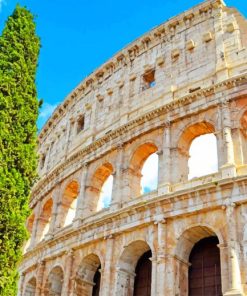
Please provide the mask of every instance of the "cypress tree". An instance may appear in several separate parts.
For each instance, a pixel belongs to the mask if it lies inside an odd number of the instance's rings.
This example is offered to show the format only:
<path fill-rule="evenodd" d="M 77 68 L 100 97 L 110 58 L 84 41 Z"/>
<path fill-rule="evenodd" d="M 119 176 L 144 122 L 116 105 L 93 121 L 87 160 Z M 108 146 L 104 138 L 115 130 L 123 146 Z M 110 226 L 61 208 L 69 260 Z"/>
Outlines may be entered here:
<path fill-rule="evenodd" d="M 28 235 L 25 226 L 25 222 L 29 214 L 28 203 L 31 188 L 37 176 L 37 156 L 36 152 L 37 136 L 37 130 L 36 123 L 38 115 L 38 104 L 35 80 L 40 45 L 40 41 L 35 32 L 36 28 L 33 15 L 25 8 L 17 6 L 12 14 L 7 21 L 0 40 L 0 296 L 9 296 L 16 295 L 18 275 L 17 266 L 21 258 L 23 244 Z"/>

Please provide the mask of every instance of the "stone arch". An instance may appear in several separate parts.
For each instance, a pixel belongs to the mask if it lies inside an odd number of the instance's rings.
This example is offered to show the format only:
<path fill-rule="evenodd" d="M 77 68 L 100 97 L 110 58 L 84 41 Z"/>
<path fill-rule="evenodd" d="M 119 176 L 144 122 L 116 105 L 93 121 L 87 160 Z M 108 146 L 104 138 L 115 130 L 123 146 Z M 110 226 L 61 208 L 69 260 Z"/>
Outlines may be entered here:
<path fill-rule="evenodd" d="M 122 295 L 133 295 L 134 291 L 135 275 L 135 271 L 137 264 L 139 260 L 145 253 L 150 251 L 151 255 L 152 253 L 151 249 L 150 247 L 146 241 L 141 240 L 132 241 L 129 245 L 125 246 L 123 251 L 122 252 L 118 261 L 117 269 L 116 292 L 117 294 Z"/>
<path fill-rule="evenodd" d="M 192 225 L 183 231 L 179 237 L 175 248 L 174 257 L 174 261 L 173 265 L 175 270 L 173 271 L 176 276 L 175 281 L 175 294 L 182 295 L 182 293 L 188 294 L 189 288 L 189 270 L 190 262 L 189 264 L 190 255 L 195 245 L 204 239 L 209 238 L 214 238 L 218 239 L 219 243 L 223 245 L 223 238 L 220 232 L 214 230 L 211 226 L 204 224 L 199 224 L 197 225 Z M 220 270 L 222 269 L 222 265 L 225 262 L 221 262 Z M 221 273 L 221 277 L 223 276 Z"/>
<path fill-rule="evenodd" d="M 64 273 L 63 268 L 59 265 L 57 265 L 51 269 L 48 275 L 45 285 L 44 293 L 45 295 L 54 296 L 60 296 L 62 292 L 63 283 L 64 277 Z"/>
<path fill-rule="evenodd" d="M 132 155 L 129 164 L 128 172 L 129 174 L 129 179 L 130 193 L 134 196 L 139 196 L 141 193 L 141 180 L 142 176 L 141 171 L 145 162 L 148 158 L 149 156 L 158 151 L 158 148 L 154 143 L 150 142 L 146 142 L 140 145 L 139 145 Z"/>
<path fill-rule="evenodd" d="M 86 215 L 90 215 L 92 213 L 96 212 L 102 188 L 107 179 L 113 174 L 114 170 L 113 166 L 110 162 L 106 162 L 95 170 L 95 171 L 91 177 L 86 188 L 86 198 L 85 203 L 86 211 Z"/>
<path fill-rule="evenodd" d="M 24 295 L 27 296 L 35 296 L 36 284 L 36 278 L 34 276 L 30 279 L 29 279 L 25 287 L 25 290 Z"/>
<path fill-rule="evenodd" d="M 91 253 L 83 258 L 74 278 L 73 291 L 73 295 L 77 296 L 84 295 L 90 296 L 93 295 L 97 295 L 97 292 L 99 292 L 101 283 L 100 284 L 101 276 L 101 269 L 102 265 L 99 256 L 94 253 Z"/>
<path fill-rule="evenodd" d="M 39 218 L 39 221 L 37 233 L 37 241 L 41 241 L 44 237 L 49 231 L 50 224 L 52 215 L 53 203 L 53 199 L 51 198 L 49 198 L 44 204 L 41 211 Z"/>
<path fill-rule="evenodd" d="M 71 180 L 73 181 L 68 182 L 65 187 L 62 196 L 59 212 L 60 212 L 59 219 L 60 219 L 59 224 L 60 227 L 66 226 L 72 223 L 73 220 L 75 216 L 75 214 L 77 203 L 77 199 L 79 192 L 79 185 L 77 181 L 75 180 Z"/>
<path fill-rule="evenodd" d="M 188 163 L 190 155 L 189 154 L 189 150 L 193 140 L 200 136 L 208 134 L 215 134 L 215 126 L 211 122 L 207 121 L 201 121 L 191 124 L 187 125 L 179 134 L 177 139 L 177 143 L 173 151 L 173 157 L 175 161 L 174 164 L 174 171 L 173 182 L 177 182 L 188 181 L 189 169 Z M 218 149 L 218 142 L 217 147 L 215 153 L 217 153 Z"/>

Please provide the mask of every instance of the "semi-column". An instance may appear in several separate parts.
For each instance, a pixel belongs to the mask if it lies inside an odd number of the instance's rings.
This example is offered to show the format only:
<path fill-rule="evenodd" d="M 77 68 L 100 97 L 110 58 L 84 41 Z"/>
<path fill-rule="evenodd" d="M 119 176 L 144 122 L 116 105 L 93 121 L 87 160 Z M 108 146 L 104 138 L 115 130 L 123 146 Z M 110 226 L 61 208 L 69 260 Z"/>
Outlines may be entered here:
<path fill-rule="evenodd" d="M 107 296 L 112 295 L 112 280 L 111 282 L 112 276 L 112 264 L 114 245 L 114 237 L 111 235 L 109 235 L 105 237 L 106 244 L 105 245 L 105 261 L 103 270 L 102 275 L 103 277 L 101 283 L 102 285 L 100 290 L 101 290 L 100 294 L 103 296 Z"/>
<path fill-rule="evenodd" d="M 158 233 L 158 242 L 157 263 L 157 273 L 156 286 L 157 296 L 161 296 L 166 295 L 165 283 L 166 265 L 166 256 L 165 258 L 166 250 L 166 243 L 167 229 L 166 220 L 164 219 L 160 219 L 155 223 L 157 223 Z"/>
<path fill-rule="evenodd" d="M 223 295 L 226 296 L 243 296 L 241 284 L 240 265 L 239 259 L 240 247 L 237 237 L 236 218 L 237 220 L 236 211 L 236 205 L 233 203 L 229 202 L 225 207 L 226 214 L 227 228 L 227 232 L 228 240 L 227 238 L 228 254 L 228 258 L 229 282 L 229 286 L 228 291 Z"/>
<path fill-rule="evenodd" d="M 122 175 L 123 157 L 123 146 L 121 145 L 120 144 L 117 148 L 117 153 L 118 153 L 115 167 L 115 171 L 113 175 L 114 177 L 113 182 L 112 197 L 112 201 L 111 205 L 114 210 L 116 209 L 116 210 L 120 208 L 121 207 L 122 195 Z"/>
<path fill-rule="evenodd" d="M 82 168 L 79 187 L 80 185 L 80 191 L 77 200 L 76 215 L 75 213 L 74 223 L 75 227 L 79 226 L 79 225 L 83 218 L 84 205 L 85 195 L 86 182 L 87 178 L 88 168 L 88 164 L 84 164 Z"/>
<path fill-rule="evenodd" d="M 41 296 L 43 291 L 43 283 L 45 268 L 45 261 L 43 260 L 38 263 L 37 272 L 36 283 L 36 287 L 35 296 Z"/>
<path fill-rule="evenodd" d="M 66 265 L 65 271 L 63 284 L 61 296 L 66 296 L 70 295 L 70 283 L 72 272 L 73 263 L 74 259 L 74 254 L 73 250 L 69 250 L 67 253 L 67 255 L 65 261 L 65 267 Z"/>
<path fill-rule="evenodd" d="M 221 166 L 222 177 L 224 178 L 231 177 L 235 177 L 236 175 L 236 170 L 234 158 L 234 149 L 231 131 L 231 117 L 230 113 L 229 102 L 228 101 L 224 101 L 221 105 L 221 111 L 222 133 L 222 142 L 223 140 L 221 152 L 222 150 L 223 152 L 223 160 L 220 162 L 224 164 Z"/>
<path fill-rule="evenodd" d="M 157 153 L 159 157 L 158 181 L 158 195 L 168 193 L 170 192 L 171 174 L 171 145 L 171 131 L 170 122 L 166 122 L 163 133 L 163 145 L 162 150 Z"/>

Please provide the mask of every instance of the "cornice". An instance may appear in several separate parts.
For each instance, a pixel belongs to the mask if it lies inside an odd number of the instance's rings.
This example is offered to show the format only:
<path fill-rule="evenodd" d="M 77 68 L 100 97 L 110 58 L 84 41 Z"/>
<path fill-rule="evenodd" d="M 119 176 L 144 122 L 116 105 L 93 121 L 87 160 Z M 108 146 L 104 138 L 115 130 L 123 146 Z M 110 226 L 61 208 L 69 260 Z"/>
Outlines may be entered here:
<path fill-rule="evenodd" d="M 83 97 L 96 87 L 98 88 L 103 83 L 104 79 L 109 78 L 115 71 L 128 65 L 137 57 L 141 54 L 154 46 L 166 41 L 170 40 L 180 31 L 183 26 L 187 27 L 193 25 L 192 19 L 194 21 L 199 18 L 203 18 L 209 14 L 214 10 L 224 6 L 226 6 L 222 0 L 209 0 L 195 6 L 188 10 L 172 18 L 151 30 L 128 45 L 117 53 L 105 63 L 98 68 L 81 82 L 65 99 L 55 110 L 42 129 L 38 137 L 39 141 L 43 141 L 42 140 L 53 126 L 55 126 L 68 109 L 79 97 Z"/>
<path fill-rule="evenodd" d="M 106 211 L 104 216 L 97 218 L 97 213 L 93 219 L 88 221 L 86 220 L 77 228 L 71 227 L 61 230 L 55 234 L 54 238 L 43 242 L 39 244 L 33 249 L 28 252 L 24 255 L 23 266 L 35 256 L 42 257 L 42 260 L 49 260 L 54 257 L 61 256 L 65 253 L 65 249 L 57 249 L 53 246 L 62 245 L 62 242 L 67 241 L 74 237 L 78 238 L 72 242 L 71 249 L 75 250 L 80 248 L 82 244 L 85 245 L 104 239 L 106 235 L 113 235 L 114 237 L 126 232 L 130 231 L 130 229 L 138 227 L 144 227 L 151 224 L 157 224 L 161 214 L 160 207 L 164 206 L 168 204 L 173 204 L 179 201 L 192 198 L 195 194 L 195 188 L 188 188 L 176 192 L 172 192 L 164 195 L 158 195 L 157 191 L 150 194 L 147 200 L 137 199 L 135 204 L 131 204 L 117 211 L 110 212 Z M 247 180 L 247 175 L 238 177 L 225 179 L 219 179 L 216 184 L 214 180 L 196 187 L 196 194 L 201 196 L 200 200 L 204 200 L 203 196 L 208 195 L 213 196 L 212 192 L 221 192 L 225 190 L 233 189 L 236 184 L 246 190 Z M 200 213 L 209 210 L 213 210 L 222 209 L 228 200 L 228 197 L 222 195 L 222 199 L 215 198 L 215 199 L 205 203 L 199 204 L 195 208 L 195 205 L 187 212 L 177 210 L 171 211 L 169 210 L 162 212 L 162 220 L 173 219 L 185 215 L 195 214 L 195 212 Z M 137 219 L 129 224 L 123 221 L 136 214 L 143 216 L 146 216 L 141 214 L 147 210 L 150 211 L 151 208 L 156 208 L 158 209 L 154 215 L 141 220 Z M 240 205 L 247 202 L 246 196 L 246 192 L 242 191 L 236 199 L 236 195 L 232 197 L 236 205 Z M 88 232 L 93 232 L 97 234 L 92 237 L 82 237 Z M 53 250 L 53 252 L 46 255 L 45 250 Z M 115 227 L 114 222 L 121 226 Z M 99 231 L 95 231 L 97 227 Z M 68 248 L 68 244 L 64 244 Z M 122 223 L 117 223 L 122 220 Z"/>
<path fill-rule="evenodd" d="M 140 116 L 134 119 L 103 136 L 99 139 L 95 141 L 91 144 L 75 153 L 67 158 L 64 162 L 58 165 L 50 172 L 41 179 L 34 187 L 32 191 L 32 195 L 30 204 L 31 208 L 35 205 L 39 198 L 39 192 L 42 191 L 46 184 L 50 183 L 50 191 L 55 184 L 53 182 L 61 172 L 65 172 L 72 164 L 74 165 L 73 170 L 76 171 L 82 167 L 85 161 L 82 157 L 96 151 L 101 147 L 112 140 L 124 135 L 134 128 L 144 123 L 160 116 L 160 115 L 164 115 L 177 108 L 191 103 L 199 97 L 211 95 L 222 89 L 230 89 L 236 86 L 241 85 L 247 83 L 247 73 L 245 73 L 226 80 L 217 84 L 211 86 L 203 89 L 200 89 L 192 93 L 175 100 L 155 109 Z M 164 127 L 164 122 L 160 123 L 160 127 Z M 117 149 L 117 147 L 111 147 L 111 150 Z"/>

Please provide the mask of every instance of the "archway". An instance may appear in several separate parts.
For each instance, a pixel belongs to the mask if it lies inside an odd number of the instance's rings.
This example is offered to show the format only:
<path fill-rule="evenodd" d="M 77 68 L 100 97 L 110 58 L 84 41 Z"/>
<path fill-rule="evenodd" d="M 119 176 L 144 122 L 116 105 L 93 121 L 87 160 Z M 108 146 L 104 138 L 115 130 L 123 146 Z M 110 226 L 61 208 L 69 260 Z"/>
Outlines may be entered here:
<path fill-rule="evenodd" d="M 34 276 L 33 278 L 31 278 L 28 282 L 26 286 L 24 295 L 27 296 L 35 296 L 36 284 L 36 280 Z"/>
<path fill-rule="evenodd" d="M 178 295 L 187 294 L 190 296 L 208 296 L 206 295 L 218 296 L 222 295 L 221 278 L 221 272 L 220 251 L 217 246 L 220 239 L 212 229 L 203 225 L 199 225 L 190 228 L 183 232 L 178 241 L 175 251 L 175 255 L 174 264 L 175 268 L 174 273 L 176 274 L 175 283 L 175 293 L 180 294 Z M 214 289 L 214 294 L 207 294 L 208 289 Z M 211 274 L 213 269 L 213 275 Z M 217 290 L 217 294 L 215 294 Z"/>
<path fill-rule="evenodd" d="M 49 274 L 48 278 L 46 282 L 45 289 L 45 295 L 52 296 L 61 296 L 63 283 L 64 276 L 62 268 L 59 266 L 57 266 L 53 268 Z"/>
<path fill-rule="evenodd" d="M 93 175 L 92 179 L 90 180 L 89 185 L 86 190 L 86 205 L 88 214 L 90 214 L 102 209 L 102 208 L 111 206 L 110 205 L 112 192 L 110 191 L 112 190 L 113 178 L 112 173 L 113 175 L 113 166 L 109 163 L 105 163 L 97 169 Z M 109 180 L 110 182 L 109 187 L 108 185 L 108 190 L 106 195 L 102 194 L 102 189 L 105 183 L 106 185 Z"/>
<path fill-rule="evenodd" d="M 217 155 L 217 142 L 214 134 L 215 130 L 214 126 L 210 123 L 205 121 L 202 121 L 189 126 L 184 130 L 179 139 L 177 147 L 177 153 L 176 157 L 179 167 L 175 168 L 177 171 L 177 181 L 185 181 L 195 176 L 193 172 L 189 172 L 189 167 L 190 149 L 195 139 L 195 143 L 202 141 L 205 141 L 203 136 L 210 134 L 214 140 L 213 147 L 213 152 L 215 155 L 214 159 L 218 162 Z M 197 154 L 200 154 L 196 161 L 197 165 L 196 166 L 197 168 L 202 166 L 204 162 L 202 161 L 206 158 L 208 151 L 207 146 L 197 150 Z M 211 173 L 210 169 L 207 168 L 203 170 L 202 169 L 199 175 L 201 176 L 208 172 Z M 206 141 L 210 141 L 210 138 L 206 137 Z M 205 163 L 205 166 L 208 166 L 208 163 Z M 217 162 L 216 167 L 219 167 Z M 213 169 L 215 172 L 215 165 Z M 198 174 L 196 171 L 196 177 Z M 212 164 L 209 165 L 212 166 Z"/>
<path fill-rule="evenodd" d="M 101 264 L 100 260 L 98 256 L 94 254 L 90 254 L 83 259 L 77 272 L 75 277 L 74 288 L 74 294 L 72 295 L 78 296 L 82 295 L 93 296 L 98 296 L 100 292 L 101 276 Z"/>
<path fill-rule="evenodd" d="M 145 143 L 138 147 L 134 153 L 130 161 L 129 174 L 129 181 L 130 191 L 131 195 L 135 197 L 147 192 L 151 191 L 157 188 L 158 158 L 157 154 L 158 148 L 152 143 Z M 153 184 L 148 184 L 142 183 L 143 176 L 142 174 L 142 170 L 144 167 L 146 161 L 149 161 L 148 166 L 149 164 L 149 169 L 147 172 L 145 171 L 146 178 L 150 180 L 154 176 Z M 146 190 L 144 189 L 146 185 Z"/>
<path fill-rule="evenodd" d="M 62 199 L 62 200 L 59 211 L 60 211 L 60 223 L 59 223 L 61 227 L 71 224 L 75 216 L 76 209 L 77 203 L 77 199 L 79 190 L 79 186 L 77 182 L 75 181 L 71 181 L 66 187 L 63 194 Z"/>
<path fill-rule="evenodd" d="M 134 290 L 134 296 L 150 296 L 151 294 L 151 279 L 152 265 L 150 259 L 152 255 L 151 251 L 149 250 L 142 255 L 138 261 L 135 270 L 136 277 L 135 275 Z"/>
<path fill-rule="evenodd" d="M 190 157 L 188 161 L 189 171 L 188 179 L 193 179 L 191 178 L 199 177 L 215 173 L 218 171 L 218 164 L 217 145 L 217 141 L 216 136 L 212 133 L 202 135 L 195 138 L 190 145 L 189 154 Z"/>
<path fill-rule="evenodd" d="M 190 254 L 189 260 L 190 264 L 189 271 L 189 296 L 222 296 L 221 279 L 220 256 L 220 252 L 217 246 L 219 242 L 217 237 L 213 236 L 202 239 L 195 244 Z"/>
<path fill-rule="evenodd" d="M 52 198 L 51 198 L 47 200 L 42 209 L 41 216 L 40 214 L 39 221 L 37 235 L 37 240 L 40 241 L 43 239 L 48 232 L 49 231 L 51 218 L 52 212 L 53 202 Z"/>
<path fill-rule="evenodd" d="M 120 257 L 117 270 L 118 270 L 117 275 L 116 292 L 120 295 L 128 295 L 143 296 L 150 295 L 151 287 L 151 281 L 152 267 L 149 258 L 152 257 L 152 253 L 148 244 L 144 241 L 138 240 L 126 246 L 123 252 Z M 142 281 L 145 279 L 145 282 Z M 146 294 L 139 294 L 144 293 Z"/>

